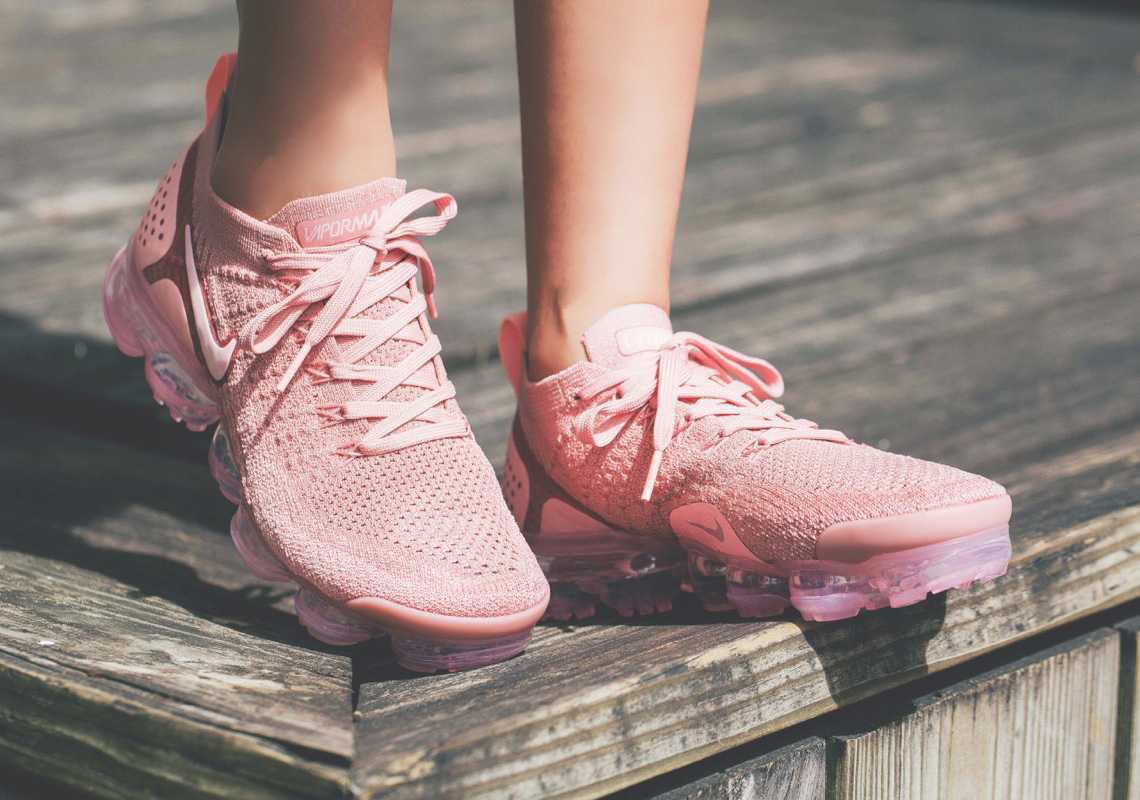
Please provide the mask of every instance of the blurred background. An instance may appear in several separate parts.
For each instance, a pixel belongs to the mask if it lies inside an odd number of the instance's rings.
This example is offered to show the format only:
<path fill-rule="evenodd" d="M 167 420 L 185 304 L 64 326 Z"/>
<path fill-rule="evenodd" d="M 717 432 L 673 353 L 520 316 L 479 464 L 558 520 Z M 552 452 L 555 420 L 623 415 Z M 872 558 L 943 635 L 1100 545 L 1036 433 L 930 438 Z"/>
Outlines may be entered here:
<path fill-rule="evenodd" d="M 908 0 L 715 0 L 711 15 L 675 259 L 675 305 L 680 312 L 719 305 L 741 325 L 717 332 L 732 346 L 749 347 L 792 372 L 824 370 L 900 346 L 900 342 L 978 323 L 1015 307 L 1087 292 L 1095 281 L 1133 280 L 1140 237 L 1140 20 L 1122 4 Z M 236 46 L 236 15 L 231 0 L 168 3 L 137 0 L 65 0 L 48 4 L 3 0 L 0 14 L 0 381 L 29 390 L 3 392 L 5 409 L 36 418 L 57 412 L 57 391 L 80 397 L 144 405 L 150 400 L 132 365 L 112 353 L 101 316 L 99 289 L 109 259 L 135 226 L 157 179 L 203 123 L 203 82 L 218 54 Z M 460 216 L 431 246 L 440 271 L 438 326 L 449 366 L 460 372 L 491 357 L 499 318 L 523 305 L 523 236 L 512 16 L 508 2 L 397 2 L 392 54 L 392 104 L 402 178 L 458 196 Z M 482 440 L 502 419 L 467 405 Z M 832 281 L 805 301 L 804 282 Z M 459 381 L 480 383 L 479 369 Z M 858 271 L 859 296 L 848 290 Z"/>

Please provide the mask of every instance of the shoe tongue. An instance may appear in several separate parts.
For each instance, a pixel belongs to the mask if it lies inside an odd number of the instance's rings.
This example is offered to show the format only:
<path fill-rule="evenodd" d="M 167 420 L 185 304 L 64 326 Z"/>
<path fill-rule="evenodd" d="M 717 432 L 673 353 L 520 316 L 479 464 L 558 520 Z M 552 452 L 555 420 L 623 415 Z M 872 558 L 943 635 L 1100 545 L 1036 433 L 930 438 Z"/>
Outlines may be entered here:
<path fill-rule="evenodd" d="M 593 363 L 608 367 L 613 367 L 633 356 L 646 352 L 656 351 L 672 336 L 673 332 L 669 316 L 663 309 L 651 304 L 633 304 L 616 308 L 602 316 L 585 333 L 582 340 L 588 359 Z"/>
<path fill-rule="evenodd" d="M 405 193 L 405 181 L 394 178 L 383 178 L 360 186 L 332 193 L 299 199 L 289 203 L 265 222 L 287 232 L 304 248 L 332 245 L 360 238 L 375 226 L 384 207 Z"/>

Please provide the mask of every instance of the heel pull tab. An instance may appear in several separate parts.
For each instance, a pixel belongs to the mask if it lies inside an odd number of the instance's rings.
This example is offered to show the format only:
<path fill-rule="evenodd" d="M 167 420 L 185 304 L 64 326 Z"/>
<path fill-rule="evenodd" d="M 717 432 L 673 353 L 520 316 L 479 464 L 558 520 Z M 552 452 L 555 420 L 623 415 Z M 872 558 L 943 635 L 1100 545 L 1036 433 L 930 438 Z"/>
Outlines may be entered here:
<path fill-rule="evenodd" d="M 500 360 L 517 397 L 521 390 L 521 385 L 525 372 L 525 350 L 526 342 L 525 333 L 527 321 L 526 311 L 521 311 L 504 318 L 500 327 L 498 341 Z"/>
<path fill-rule="evenodd" d="M 231 52 L 223 55 L 218 59 L 208 79 L 206 87 L 206 127 L 210 125 L 218 108 L 220 101 L 228 86 L 236 64 L 237 52 Z"/>

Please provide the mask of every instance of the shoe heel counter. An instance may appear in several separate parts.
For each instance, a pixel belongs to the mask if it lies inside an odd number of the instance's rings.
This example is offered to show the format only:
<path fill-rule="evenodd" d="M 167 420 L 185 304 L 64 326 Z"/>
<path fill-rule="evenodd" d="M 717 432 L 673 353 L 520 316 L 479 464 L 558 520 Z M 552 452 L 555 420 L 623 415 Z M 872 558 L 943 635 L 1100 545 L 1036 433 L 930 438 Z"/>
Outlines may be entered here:
<path fill-rule="evenodd" d="M 228 52 L 219 57 L 207 81 L 205 95 L 206 117 L 206 128 L 210 126 L 216 113 L 222 108 L 222 102 L 236 67 L 237 59 L 237 52 Z"/>
<path fill-rule="evenodd" d="M 175 233 L 189 221 L 189 200 L 194 178 L 195 153 L 198 140 L 196 137 L 182 152 L 166 172 L 155 191 L 129 246 L 132 259 L 138 268 L 143 269 L 158 262 L 170 252 L 176 238 Z M 207 82 L 206 91 L 206 130 L 210 127 L 212 121 L 219 108 L 236 64 L 236 53 L 227 53 L 219 58 Z"/>
<path fill-rule="evenodd" d="M 144 269 L 158 262 L 168 254 L 175 241 L 179 218 L 179 193 L 186 161 L 193 144 L 190 144 L 179 156 L 169 168 L 159 183 L 130 242 L 129 249 L 133 264 L 139 269 Z"/>
<path fill-rule="evenodd" d="M 140 289 L 149 299 L 152 325 L 165 326 L 178 342 L 176 350 L 190 354 L 179 359 L 188 370 L 198 361 L 190 328 L 188 285 L 185 268 L 186 226 L 190 223 L 197 161 L 197 147 L 199 140 L 195 139 L 183 151 L 167 171 L 159 183 L 139 225 L 126 246 L 126 264 L 137 277 Z"/>
<path fill-rule="evenodd" d="M 508 443 L 503 482 L 504 497 L 521 530 L 527 535 L 553 534 L 557 536 L 616 531 L 620 530 L 590 511 L 558 484 L 539 463 L 524 435 L 520 421 L 516 415 Z"/>
<path fill-rule="evenodd" d="M 499 331 L 498 342 L 500 361 L 508 377 L 517 398 L 521 396 L 522 382 L 525 377 L 526 368 L 525 347 L 525 333 L 527 322 L 527 316 L 525 310 L 511 315 L 503 319 Z"/>

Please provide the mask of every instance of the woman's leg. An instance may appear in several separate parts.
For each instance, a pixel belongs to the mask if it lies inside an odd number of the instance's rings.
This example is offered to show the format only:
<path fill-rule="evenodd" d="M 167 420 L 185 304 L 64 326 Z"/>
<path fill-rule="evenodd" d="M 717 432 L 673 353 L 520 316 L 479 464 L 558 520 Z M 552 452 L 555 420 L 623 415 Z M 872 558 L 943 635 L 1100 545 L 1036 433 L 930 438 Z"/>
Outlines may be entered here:
<path fill-rule="evenodd" d="M 668 310 L 670 260 L 694 105 L 707 9 L 707 0 L 515 0 L 522 131 L 528 290 L 528 346 L 530 379 L 538 380 L 583 358 L 579 337 L 593 322 L 611 308 L 635 302 L 653 303 Z"/>
<path fill-rule="evenodd" d="M 392 0 L 347 0 L 332 7 L 303 0 L 239 0 L 239 49 L 223 141 L 218 152 L 213 173 L 214 189 L 223 199 L 259 219 L 267 218 L 291 200 L 350 187 L 395 173 L 395 156 L 388 104 L 387 77 Z"/>
<path fill-rule="evenodd" d="M 429 327 L 426 299 L 416 286 L 427 244 L 408 240 L 438 233 L 455 212 L 450 195 L 417 189 L 403 195 L 401 182 L 391 179 L 394 162 L 385 86 L 390 3 L 367 0 L 312 3 L 289 0 L 241 1 L 240 55 L 222 55 L 206 85 L 210 112 L 206 126 L 162 177 L 138 229 L 114 260 L 104 289 L 104 308 L 113 337 L 126 355 L 143 356 L 155 398 L 194 431 L 217 423 L 210 464 L 224 494 L 240 507 L 230 527 L 243 562 L 259 577 L 298 583 L 297 617 L 320 641 L 340 646 L 389 632 L 396 660 L 409 669 L 425 671 L 468 669 L 509 658 L 525 648 L 549 598 L 549 586 L 508 511 L 490 465 L 471 439 Z M 217 105 L 228 80 L 228 110 Z M 235 212 L 231 203 L 260 218 L 263 222 Z"/>
<path fill-rule="evenodd" d="M 796 606 L 808 621 L 849 618 L 863 610 L 916 603 L 929 593 L 1002 575 L 1009 559 L 1010 498 L 999 485 L 978 476 L 853 444 L 846 435 L 788 415 L 775 402 L 784 381 L 771 365 L 716 345 L 668 341 L 666 312 L 627 304 L 638 302 L 667 306 L 670 250 L 694 99 L 705 7 L 689 0 L 516 0 L 522 105 L 529 292 L 529 372 L 538 382 L 518 381 L 520 343 L 512 317 L 503 324 L 503 359 L 520 400 L 507 451 L 504 492 L 551 582 L 550 614 L 564 620 L 591 616 L 603 604 L 626 616 L 669 610 L 684 581 L 706 608 L 766 618 Z M 577 338 L 586 332 L 594 363 L 589 375 L 561 368 L 583 357 Z M 631 556 L 647 568 L 630 575 Z M 637 327 L 645 334 L 622 337 Z"/>

